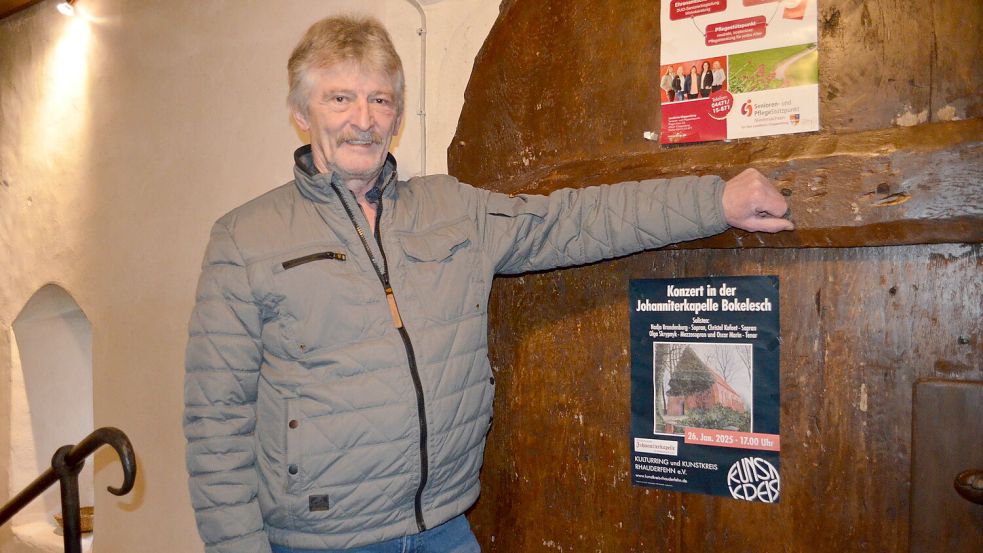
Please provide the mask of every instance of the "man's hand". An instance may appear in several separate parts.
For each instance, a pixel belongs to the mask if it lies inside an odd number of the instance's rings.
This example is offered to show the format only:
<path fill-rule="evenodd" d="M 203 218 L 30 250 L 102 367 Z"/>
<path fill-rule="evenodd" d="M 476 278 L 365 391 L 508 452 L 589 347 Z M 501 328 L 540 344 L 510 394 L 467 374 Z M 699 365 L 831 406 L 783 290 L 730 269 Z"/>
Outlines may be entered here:
<path fill-rule="evenodd" d="M 787 202 L 770 181 L 756 169 L 748 168 L 730 180 L 726 182 L 722 199 L 725 220 L 729 225 L 751 232 L 763 231 L 772 233 L 794 229 L 794 225 L 790 220 L 783 218 L 788 210 Z"/>

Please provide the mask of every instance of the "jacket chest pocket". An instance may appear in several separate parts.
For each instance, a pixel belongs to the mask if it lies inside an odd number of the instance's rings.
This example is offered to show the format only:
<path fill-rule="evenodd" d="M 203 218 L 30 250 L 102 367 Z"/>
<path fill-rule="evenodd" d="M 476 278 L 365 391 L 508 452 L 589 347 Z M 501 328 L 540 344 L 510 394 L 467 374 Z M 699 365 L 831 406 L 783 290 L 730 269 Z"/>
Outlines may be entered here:
<path fill-rule="evenodd" d="M 463 218 L 419 232 L 402 234 L 399 238 L 405 260 L 406 285 L 413 291 L 423 317 L 430 320 L 447 321 L 483 312 L 486 296 L 479 255 L 472 241 L 473 223 L 469 218 Z"/>
<path fill-rule="evenodd" d="M 355 340 L 364 332 L 367 321 L 364 315 L 366 305 L 378 300 L 379 285 L 373 274 L 371 280 L 359 270 L 345 247 L 337 243 L 317 243 L 274 255 L 266 261 L 271 272 L 271 297 L 275 298 L 274 307 L 275 316 L 269 337 L 280 352 L 290 357 L 300 357 L 320 348 L 329 348 Z"/>

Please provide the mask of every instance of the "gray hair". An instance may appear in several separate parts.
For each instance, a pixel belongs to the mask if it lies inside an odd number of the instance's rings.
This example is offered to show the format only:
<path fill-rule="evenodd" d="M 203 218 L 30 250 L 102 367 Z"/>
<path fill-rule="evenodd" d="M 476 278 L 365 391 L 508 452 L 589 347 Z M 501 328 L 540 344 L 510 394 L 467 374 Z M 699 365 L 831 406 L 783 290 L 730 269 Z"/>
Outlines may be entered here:
<path fill-rule="evenodd" d="M 311 70 L 326 68 L 345 62 L 353 62 L 363 68 L 379 72 L 392 77 L 397 114 L 402 114 L 405 82 L 401 60 L 392 43 L 389 33 L 377 19 L 365 16 L 333 16 L 320 20 L 311 26 L 293 51 L 288 62 L 288 74 L 289 82 L 288 105 L 299 113 L 307 115 L 309 97 L 312 85 Z"/>

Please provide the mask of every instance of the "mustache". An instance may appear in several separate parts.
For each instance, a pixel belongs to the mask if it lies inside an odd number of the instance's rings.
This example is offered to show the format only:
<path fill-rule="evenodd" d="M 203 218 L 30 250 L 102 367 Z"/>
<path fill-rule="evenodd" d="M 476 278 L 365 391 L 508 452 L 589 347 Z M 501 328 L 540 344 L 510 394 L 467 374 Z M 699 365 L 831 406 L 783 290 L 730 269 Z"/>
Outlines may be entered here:
<path fill-rule="evenodd" d="M 350 131 L 339 136 L 336 141 L 336 145 L 339 146 L 349 142 L 369 142 L 376 145 L 382 144 L 383 140 L 381 135 L 372 131 Z"/>

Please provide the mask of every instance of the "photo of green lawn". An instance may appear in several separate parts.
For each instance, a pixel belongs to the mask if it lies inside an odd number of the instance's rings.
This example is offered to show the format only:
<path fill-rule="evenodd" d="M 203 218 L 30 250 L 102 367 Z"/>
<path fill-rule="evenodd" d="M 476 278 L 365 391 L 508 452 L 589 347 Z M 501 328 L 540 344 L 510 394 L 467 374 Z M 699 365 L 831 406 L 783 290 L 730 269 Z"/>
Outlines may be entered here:
<path fill-rule="evenodd" d="M 728 80 L 728 90 L 732 93 L 743 93 L 812 84 L 818 84 L 818 51 L 816 43 L 797 45 L 733 55 L 729 57 L 730 70 Z"/>

